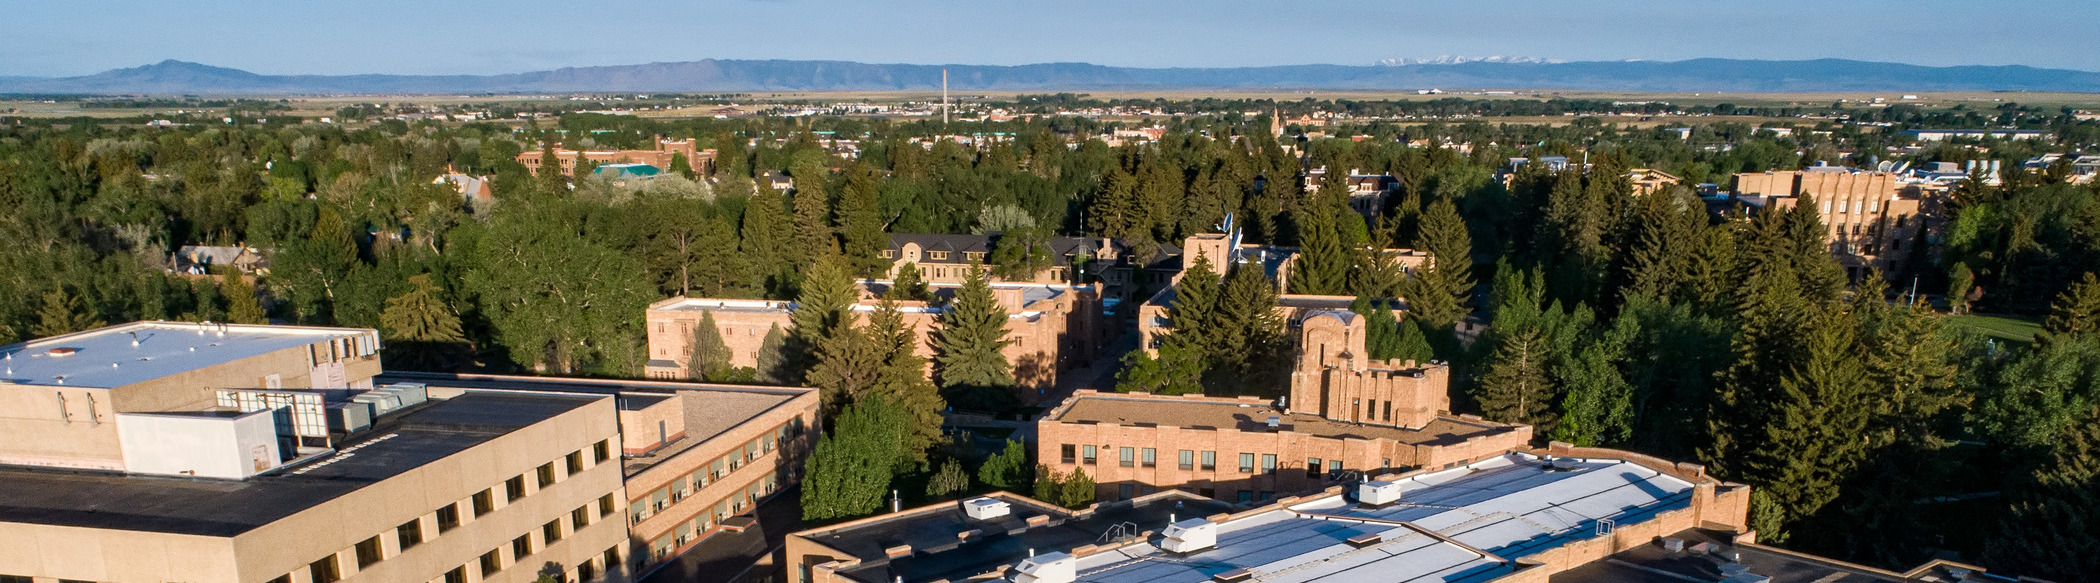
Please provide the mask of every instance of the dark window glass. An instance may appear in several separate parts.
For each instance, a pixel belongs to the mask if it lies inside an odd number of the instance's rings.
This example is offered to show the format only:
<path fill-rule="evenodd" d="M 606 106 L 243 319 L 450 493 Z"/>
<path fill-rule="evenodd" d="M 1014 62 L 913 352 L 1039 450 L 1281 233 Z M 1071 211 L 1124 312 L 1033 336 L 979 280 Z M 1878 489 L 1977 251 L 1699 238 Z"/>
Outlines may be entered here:
<path fill-rule="evenodd" d="M 552 462 L 540 466 L 536 471 L 537 476 L 537 485 L 541 490 L 550 487 L 554 484 L 556 479 L 555 468 Z"/>
<path fill-rule="evenodd" d="M 336 555 L 332 554 L 309 564 L 309 572 L 311 579 L 314 583 L 333 583 L 340 580 L 340 571 Z"/>
<path fill-rule="evenodd" d="M 609 440 L 602 440 L 593 445 L 593 463 L 602 463 L 606 461 L 610 458 L 610 453 Z"/>
<path fill-rule="evenodd" d="M 400 550 L 406 550 L 423 542 L 422 526 L 420 520 L 412 520 L 397 527 L 397 538 Z"/>
<path fill-rule="evenodd" d="M 512 554 L 514 562 L 523 562 L 524 558 L 532 554 L 532 546 L 529 534 L 519 536 L 512 541 Z"/>
<path fill-rule="evenodd" d="M 474 513 L 477 518 L 493 512 L 494 508 L 493 503 L 493 496 L 491 490 L 484 490 L 475 494 L 472 500 Z"/>
<path fill-rule="evenodd" d="M 483 579 L 487 579 L 502 569 L 499 551 L 495 550 L 491 550 L 480 557 L 479 562 L 480 571 Z"/>
<path fill-rule="evenodd" d="M 514 502 L 522 498 L 526 495 L 524 478 L 521 476 L 515 476 L 505 482 L 507 502 Z"/>
<path fill-rule="evenodd" d="M 454 504 L 449 504 L 439 508 L 436 513 L 438 529 L 441 534 L 459 526 L 460 522 L 460 518 L 456 503 Z"/>
<path fill-rule="evenodd" d="M 572 452 L 565 457 L 566 467 L 566 474 L 572 476 L 583 471 L 583 458 L 582 454 L 579 450 L 578 452 Z"/>
<path fill-rule="evenodd" d="M 358 565 L 360 570 L 382 561 L 382 542 L 378 536 L 374 536 L 357 543 L 354 548 Z"/>

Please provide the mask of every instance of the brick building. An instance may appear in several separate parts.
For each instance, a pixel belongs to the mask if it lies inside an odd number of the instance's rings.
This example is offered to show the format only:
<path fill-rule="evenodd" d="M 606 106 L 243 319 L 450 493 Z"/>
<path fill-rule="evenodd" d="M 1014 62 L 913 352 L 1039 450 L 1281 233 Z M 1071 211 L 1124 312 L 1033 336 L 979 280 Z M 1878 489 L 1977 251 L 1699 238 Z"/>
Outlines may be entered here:
<path fill-rule="evenodd" d="M 1088 365 L 1113 338 L 1117 328 L 1104 316 L 1102 299 L 1096 286 L 997 283 L 992 285 L 994 297 L 1007 312 L 1010 344 L 1003 350 L 1022 389 L 1019 397 L 1023 403 L 1034 403 L 1054 385 L 1061 371 Z M 646 315 L 649 356 L 644 372 L 652 379 L 690 378 L 688 365 L 693 327 L 710 311 L 730 352 L 733 367 L 754 367 L 766 336 L 774 325 L 788 331 L 793 303 L 778 301 L 690 298 L 673 298 L 652 304 Z M 960 286 L 936 282 L 928 287 L 936 295 L 936 302 L 897 302 L 906 323 L 918 336 L 918 353 L 930 360 L 935 355 L 930 337 L 944 308 L 940 307 Z M 864 281 L 863 299 L 852 308 L 863 317 L 877 309 L 879 302 L 874 296 L 890 282 Z"/>
<path fill-rule="evenodd" d="M 671 140 L 656 138 L 654 150 L 563 150 L 557 145 L 555 155 L 559 161 L 561 174 L 572 177 L 578 158 L 602 164 L 630 163 L 645 164 L 667 171 L 673 170 L 673 160 L 676 155 L 683 154 L 691 171 L 698 176 L 712 176 L 715 170 L 716 149 L 697 149 L 695 140 Z M 536 176 L 544 164 L 544 152 L 537 149 L 520 152 L 515 158 Z"/>
<path fill-rule="evenodd" d="M 1138 309 L 1137 326 L 1142 348 L 1152 353 L 1157 350 L 1160 336 L 1170 330 L 1168 313 L 1175 299 L 1176 286 L 1184 269 L 1200 258 L 1208 262 L 1221 278 L 1229 265 L 1256 266 L 1264 270 L 1275 283 L 1279 292 L 1287 289 L 1298 252 L 1298 248 L 1242 243 L 1238 230 L 1227 224 L 1228 233 L 1209 233 L 1193 235 L 1184 240 L 1180 255 L 1168 268 L 1172 274 L 1167 285 L 1151 296 Z M 1278 314 L 1294 328 L 1312 311 L 1348 310 L 1355 298 L 1350 296 L 1327 296 L 1278 293 Z M 1411 274 L 1430 260 L 1428 253 L 1409 249 L 1392 248 L 1383 251 L 1394 258 L 1405 274 Z M 1404 303 L 1387 299 L 1387 305 L 1398 317 L 1404 309 Z"/>
<path fill-rule="evenodd" d="M 1924 197 L 1899 194 L 1900 175 L 1838 167 L 1819 166 L 1799 171 L 1774 171 L 1736 175 L 1736 194 L 1754 207 L 1777 210 L 1794 206 L 1807 197 L 1814 200 L 1823 223 L 1828 227 L 1830 249 L 1854 280 L 1863 277 L 1869 268 L 1889 275 L 1900 271 L 1915 248 L 1932 206 Z"/>
<path fill-rule="evenodd" d="M 1117 239 L 1058 236 L 1045 241 L 1053 257 L 1051 265 L 1030 279 L 1016 280 L 992 276 L 992 281 L 1005 283 L 1065 284 L 1078 282 L 1099 283 L 1105 298 L 1132 298 L 1146 289 L 1157 287 L 1160 277 L 1146 278 L 1147 265 L 1136 258 L 1129 247 Z M 899 234 L 891 234 L 890 244 L 882 253 L 883 258 L 893 260 L 886 277 L 894 278 L 906 263 L 913 263 L 925 283 L 959 284 L 964 281 L 972 264 L 984 264 L 996 246 L 998 235 L 940 234 Z M 1170 246 L 1164 252 L 1170 256 L 1181 251 Z"/>

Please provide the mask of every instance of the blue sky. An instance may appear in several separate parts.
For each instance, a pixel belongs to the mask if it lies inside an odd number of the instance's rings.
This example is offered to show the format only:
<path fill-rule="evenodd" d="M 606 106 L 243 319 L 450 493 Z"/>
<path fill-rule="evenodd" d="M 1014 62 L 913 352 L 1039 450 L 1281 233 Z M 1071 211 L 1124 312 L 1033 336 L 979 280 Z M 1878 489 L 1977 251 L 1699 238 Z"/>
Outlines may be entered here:
<path fill-rule="evenodd" d="M 2093 40 L 2094 7 L 2090 0 L 1995 2 L 1940 0 L 1817 2 L 1794 0 L 1354 0 L 1324 1 L 1176 0 L 978 1 L 958 0 L 742 0 L 647 3 L 521 0 L 498 2 L 372 0 L 356 3 L 289 1 L 0 0 L 0 75 L 67 76 L 176 59 L 275 74 L 491 74 L 579 66 L 727 58 L 830 59 L 893 63 L 1015 64 L 1068 61 L 1128 66 L 1248 66 L 1314 63 L 1367 64 L 1386 58 L 1507 55 L 1568 60 L 1676 60 L 1701 57 L 1800 59 L 1832 57 L 1936 65 L 2003 63 L 2100 71 L 2100 43 Z"/>

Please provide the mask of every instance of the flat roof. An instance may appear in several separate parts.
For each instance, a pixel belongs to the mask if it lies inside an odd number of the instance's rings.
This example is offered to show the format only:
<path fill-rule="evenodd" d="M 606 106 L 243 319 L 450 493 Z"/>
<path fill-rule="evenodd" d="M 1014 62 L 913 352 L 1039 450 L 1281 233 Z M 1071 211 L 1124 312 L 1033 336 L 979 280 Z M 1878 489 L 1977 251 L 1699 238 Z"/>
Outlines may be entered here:
<path fill-rule="evenodd" d="M 1399 503 L 1367 508 L 1336 494 L 1254 510 L 1219 522 L 1215 547 L 1188 554 L 1166 553 L 1160 534 L 1076 558 L 1077 581 L 1092 583 L 1204 583 L 1221 573 L 1243 569 L 1265 583 L 1487 582 L 1523 568 L 1518 559 L 1580 540 L 1606 536 L 1615 525 L 1649 521 L 1659 512 L 1688 506 L 1694 484 L 1629 461 L 1605 458 L 1571 458 L 1572 465 L 1556 467 L 1535 454 L 1513 453 L 1452 469 L 1397 479 L 1403 490 Z M 958 543 L 954 533 L 972 528 L 998 532 L 1006 522 L 972 523 L 950 504 L 929 512 L 916 511 L 901 519 L 806 533 L 810 538 L 862 558 L 865 563 L 840 571 L 856 580 L 871 583 L 894 581 L 963 580 L 1021 562 L 1030 552 L 1069 552 L 1081 546 L 1117 542 L 1109 527 L 1123 522 L 1127 531 L 1163 532 L 1171 517 L 1157 511 L 1105 516 L 1105 521 L 1032 528 L 1007 536 L 1016 548 L 1007 550 L 990 541 Z M 1125 503 L 1163 509 L 1170 498 L 1157 495 Z M 882 551 L 900 544 L 913 545 L 909 556 L 890 560 Z M 1209 510 L 1185 507 L 1173 515 L 1183 520 L 1206 517 Z M 1024 538 L 1037 531 L 1075 531 L 1076 536 Z M 936 561 L 940 568 L 915 568 Z"/>
<path fill-rule="evenodd" d="M 1684 550 L 1672 552 L 1664 548 L 1659 540 L 1610 555 L 1606 560 L 1599 560 L 1552 575 L 1550 583 L 1682 583 L 1686 581 L 1721 581 L 1727 577 L 1722 570 L 1733 562 L 1751 574 L 1770 577 L 1770 583 L 1892 583 L 1912 581 L 1900 575 L 1816 557 L 1778 551 L 1762 546 L 1733 544 L 1733 536 L 1729 533 L 1694 528 L 1665 536 L 1683 541 Z M 1945 581 L 1962 580 L 1943 575 Z M 2011 581 L 2007 578 L 1987 579 Z"/>
<path fill-rule="evenodd" d="M 1473 438 L 1516 430 L 1515 426 L 1447 417 L 1440 417 L 1417 429 L 1336 421 L 1312 414 L 1287 412 L 1267 402 L 1215 399 L 1188 399 L 1093 394 L 1078 396 L 1052 420 L 1064 423 L 1115 423 L 1121 425 L 1147 424 L 1188 428 L 1209 428 L 1256 432 L 1267 432 L 1267 417 L 1278 416 L 1284 429 L 1300 433 L 1332 438 L 1387 439 L 1411 445 L 1462 443 Z"/>
<path fill-rule="evenodd" d="M 827 529 L 802 532 L 799 536 L 849 553 L 863 562 L 839 572 L 863 583 L 891 583 L 900 577 L 909 582 L 940 580 L 959 581 L 1027 558 L 1030 552 L 1068 549 L 1101 541 L 1105 533 L 1122 525 L 1133 537 L 1141 529 L 1159 529 L 1173 517 L 1185 519 L 1229 511 L 1229 504 L 1177 491 L 1168 491 L 1127 501 L 1100 504 L 1090 512 L 1076 513 L 1010 494 L 997 493 L 987 496 L 1009 502 L 1011 515 L 986 521 L 971 519 L 963 511 L 959 501 Z M 909 544 L 912 554 L 890 559 L 886 549 Z M 1044 516 L 1044 524 L 1029 526 L 1028 518 Z M 964 539 L 957 534 L 975 529 L 980 533 Z"/>
<path fill-rule="evenodd" d="M 434 400 L 399 415 L 383 418 L 373 430 L 358 434 L 358 441 L 345 443 L 335 453 L 244 480 L 132 475 L 112 472 L 0 466 L 0 521 L 8 522 L 222 537 L 234 536 L 281 519 L 596 401 L 597 397 L 475 392 L 444 400 Z"/>
<path fill-rule="evenodd" d="M 209 324 L 156 321 L 142 321 L 35 340 L 0 347 L 0 387 L 7 384 L 115 388 L 282 350 L 334 339 L 377 334 L 369 329 L 330 328 L 266 325 Z M 70 355 L 58 356 L 49 351 L 62 348 L 74 350 Z M 139 343 L 133 347 L 133 332 Z"/>
<path fill-rule="evenodd" d="M 1550 469 L 1538 455 L 1511 453 L 1456 468 L 1412 476 L 1398 481 L 1402 490 L 1400 502 L 1379 508 L 1362 508 L 1335 496 L 1290 507 L 1297 511 L 1405 522 L 1432 529 L 1459 542 L 1511 560 L 1609 532 L 1616 524 L 1641 522 L 1665 511 L 1691 506 L 1693 483 L 1629 461 L 1605 458 L 1574 458 L 1571 469 Z"/>

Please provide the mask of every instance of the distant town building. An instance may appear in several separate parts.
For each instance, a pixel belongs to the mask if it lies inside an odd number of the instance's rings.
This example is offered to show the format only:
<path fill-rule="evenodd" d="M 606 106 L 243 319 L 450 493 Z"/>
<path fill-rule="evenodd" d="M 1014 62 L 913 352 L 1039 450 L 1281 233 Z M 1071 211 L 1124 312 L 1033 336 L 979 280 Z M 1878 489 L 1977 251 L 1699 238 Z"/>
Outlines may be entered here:
<path fill-rule="evenodd" d="M 1988 138 L 2003 139 L 2025 139 L 2032 140 L 2054 138 L 2054 132 L 2042 130 L 1969 129 L 1916 129 L 1900 132 L 1900 134 L 1918 141 L 1944 141 L 1950 139 L 1984 139 Z"/>
<path fill-rule="evenodd" d="M 1299 248 L 1245 243 L 1240 232 L 1234 225 L 1227 224 L 1228 233 L 1200 233 L 1185 239 L 1178 255 L 1163 263 L 1159 271 L 1171 273 L 1167 286 L 1155 293 L 1139 308 L 1137 328 L 1143 350 L 1156 351 L 1161 335 L 1169 329 L 1167 314 L 1173 304 L 1180 277 L 1199 257 L 1205 260 L 1220 278 L 1233 266 L 1249 266 L 1261 268 L 1277 284 L 1279 314 L 1294 326 L 1313 310 L 1347 310 L 1355 298 L 1348 296 L 1323 296 L 1281 293 L 1287 290 Z M 1428 253 L 1409 249 L 1392 248 L 1382 250 L 1400 266 L 1404 274 L 1411 274 L 1429 261 Z M 1396 312 L 1403 307 L 1394 304 Z"/>
<path fill-rule="evenodd" d="M 172 255 L 171 268 L 176 273 L 195 275 L 209 274 L 212 268 L 231 269 L 243 274 L 266 274 L 270 263 L 263 250 L 240 245 L 232 246 L 217 246 L 187 245 L 181 247 Z"/>
<path fill-rule="evenodd" d="M 433 184 L 448 185 L 458 191 L 464 199 L 468 200 L 485 202 L 494 198 L 488 177 L 484 176 L 476 176 L 454 172 L 449 172 L 434 179 Z"/>
<path fill-rule="evenodd" d="M 1670 186 L 1683 184 L 1683 179 L 1659 170 L 1644 168 L 1629 169 L 1627 176 L 1633 188 L 1633 194 L 1640 196 L 1654 193 Z"/>
<path fill-rule="evenodd" d="M 645 164 L 661 170 L 674 169 L 673 158 L 682 153 L 692 173 L 701 176 L 711 176 L 715 170 L 715 149 L 697 149 L 694 140 L 671 140 L 659 138 L 655 140 L 656 150 L 595 150 L 581 151 L 556 148 L 555 155 L 558 159 L 560 172 L 565 176 L 573 176 L 578 158 L 601 164 Z M 536 176 L 546 162 L 542 159 L 544 152 L 537 149 L 531 149 L 518 154 L 516 159 Z"/>

